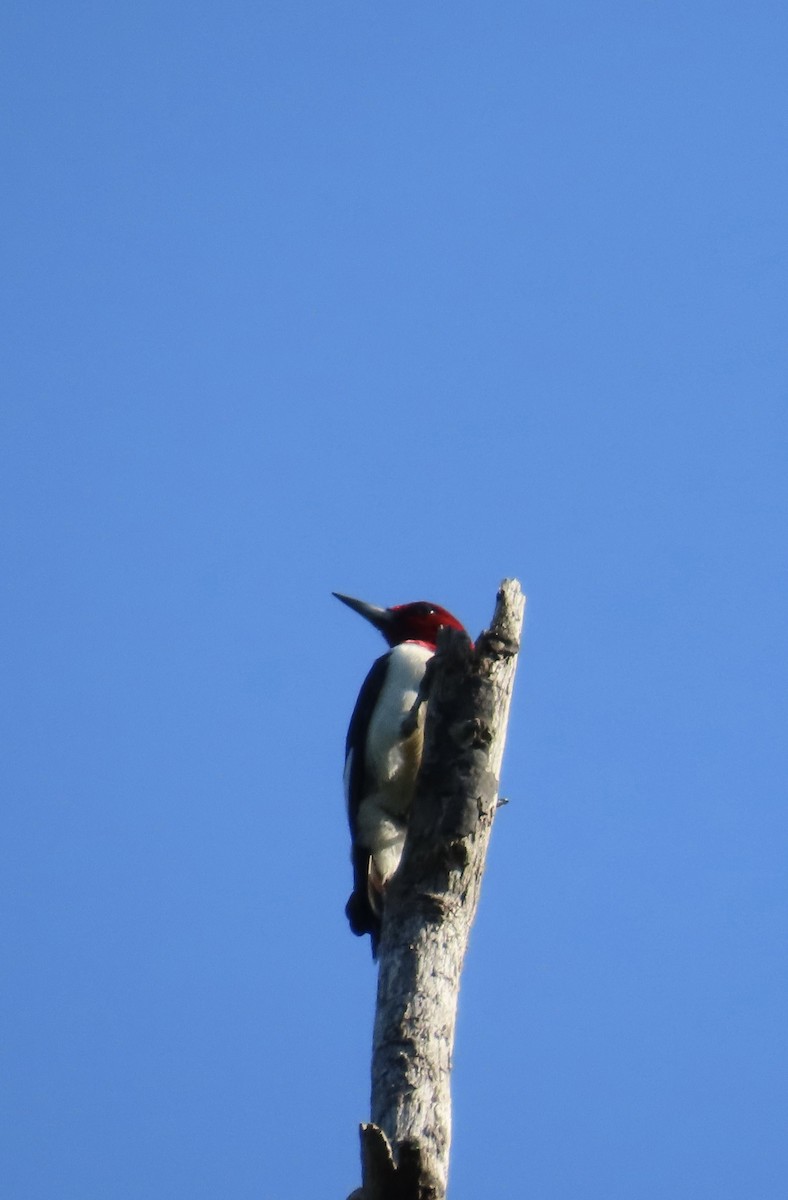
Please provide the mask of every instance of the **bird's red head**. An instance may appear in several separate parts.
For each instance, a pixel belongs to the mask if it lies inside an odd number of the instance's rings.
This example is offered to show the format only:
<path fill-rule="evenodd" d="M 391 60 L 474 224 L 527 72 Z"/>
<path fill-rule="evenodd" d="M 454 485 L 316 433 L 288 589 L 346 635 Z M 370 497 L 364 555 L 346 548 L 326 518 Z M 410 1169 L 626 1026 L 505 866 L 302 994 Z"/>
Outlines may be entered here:
<path fill-rule="evenodd" d="M 333 593 L 337 598 L 364 617 L 380 631 L 391 648 L 406 642 L 420 642 L 433 649 L 436 647 L 439 629 L 443 627 L 450 627 L 465 633 L 464 627 L 454 616 L 441 606 L 423 601 L 383 608 L 337 593 Z"/>
<path fill-rule="evenodd" d="M 443 607 L 424 601 L 420 601 L 394 606 L 387 611 L 391 614 L 389 627 L 382 632 L 392 646 L 408 641 L 422 642 L 431 647 L 435 647 L 439 630 L 443 627 L 449 627 L 465 632 L 461 623 Z"/>

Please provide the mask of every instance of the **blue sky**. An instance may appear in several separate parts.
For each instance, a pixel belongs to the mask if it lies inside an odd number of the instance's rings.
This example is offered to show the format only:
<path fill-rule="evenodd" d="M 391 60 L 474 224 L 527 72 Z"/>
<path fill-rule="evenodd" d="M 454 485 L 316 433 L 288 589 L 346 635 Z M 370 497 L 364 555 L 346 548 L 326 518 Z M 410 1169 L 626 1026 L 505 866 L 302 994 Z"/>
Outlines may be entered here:
<path fill-rule="evenodd" d="M 455 1071 L 454 1200 L 488 1195 L 566 1200 L 783 1200 L 787 1172 L 785 691 L 788 110 L 785 6 L 774 3 L 283 4 L 42 4 L 7 4 L 2 33 L 3 267 L 3 715 L 0 931 L 4 1193 L 15 1200 L 298 1200 L 347 1195 L 358 1180 L 357 1122 L 366 1117 L 374 974 L 366 945 L 350 937 L 342 913 L 351 878 L 340 782 L 344 730 L 361 678 L 383 643 L 329 594 L 335 589 L 383 604 L 425 598 L 447 605 L 476 633 L 488 622 L 500 578 L 520 577 L 530 602 L 501 789 L 512 801 L 499 815 L 461 996 Z"/>

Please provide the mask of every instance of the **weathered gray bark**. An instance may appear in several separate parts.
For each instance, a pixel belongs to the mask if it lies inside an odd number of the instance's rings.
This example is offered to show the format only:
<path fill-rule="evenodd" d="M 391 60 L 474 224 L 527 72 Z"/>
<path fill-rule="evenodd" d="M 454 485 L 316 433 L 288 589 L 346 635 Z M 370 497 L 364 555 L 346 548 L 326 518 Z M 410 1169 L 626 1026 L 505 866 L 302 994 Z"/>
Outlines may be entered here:
<path fill-rule="evenodd" d="M 379 956 L 379 975 L 372 1064 L 372 1123 L 361 1127 L 363 1186 L 355 1200 L 443 1200 L 446 1193 L 451 1133 L 450 1075 L 460 974 L 478 898 L 492 823 L 498 802 L 498 784 L 525 603 L 519 584 L 512 579 L 502 584 L 492 624 L 473 648 L 463 635 L 451 630 L 442 631 L 431 677 L 424 753 L 401 866 L 388 887 Z"/>

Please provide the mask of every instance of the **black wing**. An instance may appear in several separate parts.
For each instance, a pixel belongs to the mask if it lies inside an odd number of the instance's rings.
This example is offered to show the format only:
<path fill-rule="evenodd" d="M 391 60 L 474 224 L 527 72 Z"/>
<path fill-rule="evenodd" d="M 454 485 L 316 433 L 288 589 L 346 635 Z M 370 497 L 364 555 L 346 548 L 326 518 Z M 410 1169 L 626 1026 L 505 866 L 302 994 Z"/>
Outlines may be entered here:
<path fill-rule="evenodd" d="M 389 654 L 385 654 L 375 661 L 362 686 L 351 718 L 346 741 L 345 787 L 348 818 L 352 838 L 353 890 L 345 909 L 352 931 L 358 936 L 370 933 L 374 957 L 376 954 L 381 924 L 379 914 L 373 909 L 369 896 L 368 882 L 370 850 L 358 842 L 357 816 L 366 792 L 366 775 L 365 744 L 370 721 L 383 685 L 388 665 Z"/>
<path fill-rule="evenodd" d="M 388 666 L 389 652 L 375 661 L 361 687 L 349 725 L 345 748 L 346 778 L 345 782 L 348 819 L 352 836 L 355 843 L 357 832 L 356 824 L 358 811 L 366 789 L 365 743 L 370 720 L 381 691 Z"/>

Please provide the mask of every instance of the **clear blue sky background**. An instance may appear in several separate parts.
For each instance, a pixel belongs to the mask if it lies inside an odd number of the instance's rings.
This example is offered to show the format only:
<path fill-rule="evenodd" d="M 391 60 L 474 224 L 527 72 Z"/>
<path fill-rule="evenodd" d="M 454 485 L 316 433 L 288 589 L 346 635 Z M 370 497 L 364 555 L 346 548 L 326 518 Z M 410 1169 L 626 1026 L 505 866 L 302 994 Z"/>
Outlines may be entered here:
<path fill-rule="evenodd" d="M 488 622 L 500 578 L 519 576 L 530 601 L 502 787 L 512 802 L 499 816 L 461 998 L 455 1073 L 454 1200 L 784 1200 L 788 1175 L 786 776 L 782 703 L 786 671 L 788 20 L 784 3 L 498 3 L 10 3 L 3 15 L 3 709 L 1 864 L 2 1194 L 10 1200 L 342 1200 L 359 1180 L 356 1123 L 365 1116 L 374 976 L 367 945 L 350 937 L 342 914 L 350 879 L 340 777 L 345 725 L 363 674 L 383 643 L 329 594 L 335 588 L 382 604 L 425 598 L 446 604 L 476 632 Z"/>

